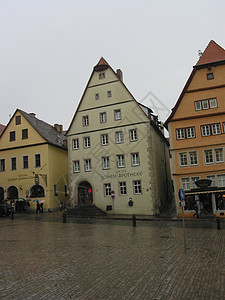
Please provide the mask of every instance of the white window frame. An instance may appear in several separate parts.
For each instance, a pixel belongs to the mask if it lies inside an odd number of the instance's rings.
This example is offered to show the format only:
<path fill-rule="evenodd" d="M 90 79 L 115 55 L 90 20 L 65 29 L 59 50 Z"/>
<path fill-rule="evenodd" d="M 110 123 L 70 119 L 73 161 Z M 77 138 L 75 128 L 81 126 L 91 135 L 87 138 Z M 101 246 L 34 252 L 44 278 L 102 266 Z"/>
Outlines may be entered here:
<path fill-rule="evenodd" d="M 72 142 L 72 149 L 74 150 L 78 150 L 79 148 L 79 139 L 77 138 L 78 139 L 73 139 Z"/>
<path fill-rule="evenodd" d="M 185 152 L 180 152 L 179 155 L 179 159 L 180 167 L 187 167 L 188 165 L 188 155 L 187 154 L 189 153 Z M 186 159 L 184 159 L 184 156 L 186 156 Z"/>
<path fill-rule="evenodd" d="M 189 127 L 187 128 L 186 129 L 186 135 L 188 139 L 193 138 L 195 138 L 195 127 Z"/>
<path fill-rule="evenodd" d="M 89 116 L 87 115 L 82 117 L 82 122 L 84 127 L 89 126 Z"/>
<path fill-rule="evenodd" d="M 208 99 L 204 99 L 203 101 L 202 99 L 202 109 L 204 110 L 209 109 L 209 104 Z"/>
<path fill-rule="evenodd" d="M 211 124 L 211 129 L 212 135 L 216 135 L 221 134 L 221 128 L 220 123 L 214 123 L 216 124 Z"/>
<path fill-rule="evenodd" d="M 131 153 L 131 158 L 132 166 L 139 166 L 140 164 L 140 162 L 139 153 Z"/>
<path fill-rule="evenodd" d="M 176 135 L 177 139 L 185 139 L 185 129 L 183 128 L 178 128 L 180 129 L 176 129 Z"/>
<path fill-rule="evenodd" d="M 224 156 L 223 151 L 224 153 L 223 148 L 216 148 L 215 150 L 214 148 L 215 158 L 215 162 L 218 163 L 223 163 L 224 161 Z"/>
<path fill-rule="evenodd" d="M 141 180 L 136 180 L 134 181 L 133 182 L 134 194 L 137 195 L 143 194 L 142 193 Z"/>
<path fill-rule="evenodd" d="M 84 162 L 84 168 L 85 172 L 90 172 L 92 170 L 91 163 L 91 159 L 85 159 Z"/>
<path fill-rule="evenodd" d="M 138 140 L 137 133 L 137 129 L 135 128 L 136 129 L 132 129 L 129 131 L 130 135 L 130 140 L 131 142 L 136 141 Z"/>
<path fill-rule="evenodd" d="M 111 183 L 105 183 L 104 186 L 104 193 L 105 197 L 111 196 Z"/>
<path fill-rule="evenodd" d="M 85 149 L 88 148 L 90 148 L 91 144 L 90 143 L 90 137 L 84 137 L 83 140 L 83 145 Z"/>
<path fill-rule="evenodd" d="M 73 173 L 79 173 L 80 171 L 80 161 L 78 160 L 74 161 L 73 162 Z"/>
<path fill-rule="evenodd" d="M 107 116 L 106 112 L 102 112 L 101 114 L 100 112 L 100 123 L 106 123 L 107 121 Z"/>
<path fill-rule="evenodd" d="M 211 149 L 205 149 L 204 152 L 204 156 L 205 164 L 213 164 L 214 162 L 213 154 L 213 150 Z"/>
<path fill-rule="evenodd" d="M 207 179 L 211 180 L 211 184 L 210 187 L 215 187 L 216 185 L 216 179 L 215 175 L 207 175 L 206 178 Z"/>
<path fill-rule="evenodd" d="M 217 175 L 218 187 L 225 187 L 225 174 L 219 174 L 221 175 Z"/>
<path fill-rule="evenodd" d="M 195 101 L 195 109 L 196 111 L 201 110 L 202 110 L 202 105 L 201 100 L 197 100 L 199 101 Z"/>
<path fill-rule="evenodd" d="M 108 145 L 109 144 L 108 141 L 108 134 L 102 134 L 101 137 L 101 145 L 104 146 Z"/>
<path fill-rule="evenodd" d="M 193 166 L 198 165 L 198 152 L 196 151 L 192 151 L 188 152 L 189 154 L 190 166 Z"/>
<path fill-rule="evenodd" d="M 114 109 L 114 118 L 117 122 L 117 120 L 121 120 L 122 119 L 121 114 L 121 110 L 120 109 L 116 109 L 115 111 Z"/>
<path fill-rule="evenodd" d="M 217 108 L 217 98 L 210 98 L 209 100 L 209 104 L 210 108 Z"/>
<path fill-rule="evenodd" d="M 115 136 L 116 140 L 116 143 L 123 143 L 123 132 L 121 131 L 119 131 L 115 133 L 116 137 Z"/>
<path fill-rule="evenodd" d="M 190 190 L 190 178 L 188 177 L 184 177 L 182 178 L 181 179 L 181 188 L 185 190 Z"/>
<path fill-rule="evenodd" d="M 109 157 L 107 156 L 103 157 L 102 158 L 102 169 L 105 170 L 110 168 L 109 161 Z"/>
<path fill-rule="evenodd" d="M 194 183 L 200 179 L 200 177 L 198 176 L 194 177 L 191 177 L 192 187 L 194 189 L 198 188 L 196 187 L 198 186 Z"/>
<path fill-rule="evenodd" d="M 210 125 L 206 124 L 208 125 L 201 125 L 201 132 L 202 136 L 210 136 L 211 134 Z"/>
<path fill-rule="evenodd" d="M 127 195 L 127 191 L 126 182 L 119 182 L 119 189 L 120 195 Z"/>
<path fill-rule="evenodd" d="M 122 154 L 118 155 L 117 156 L 117 167 L 120 168 L 124 168 L 125 166 L 125 156 Z"/>

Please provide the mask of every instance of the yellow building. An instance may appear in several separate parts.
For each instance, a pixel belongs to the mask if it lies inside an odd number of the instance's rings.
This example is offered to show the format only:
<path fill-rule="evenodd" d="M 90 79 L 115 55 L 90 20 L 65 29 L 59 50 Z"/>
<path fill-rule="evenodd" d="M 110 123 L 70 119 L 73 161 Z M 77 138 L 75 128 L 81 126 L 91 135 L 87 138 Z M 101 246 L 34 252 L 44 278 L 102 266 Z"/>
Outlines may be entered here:
<path fill-rule="evenodd" d="M 35 204 L 34 200 L 38 199 L 40 201 L 44 200 L 44 208 L 49 210 L 59 208 L 60 201 L 66 202 L 68 197 L 67 189 L 68 173 L 68 166 L 66 138 L 62 130 L 62 125 L 56 124 L 54 127 L 36 118 L 34 113 L 27 113 L 21 110 L 17 109 L 4 130 L 0 138 L 0 198 L 5 199 L 14 200 L 19 198 L 23 198 L 30 201 L 31 210 L 35 208 Z"/>
<path fill-rule="evenodd" d="M 225 128 L 225 50 L 211 40 L 204 52 L 195 66 L 171 114 L 164 125 L 169 129 L 171 150 L 173 165 L 173 176 L 175 191 L 175 196 L 178 214 L 181 213 L 180 203 L 178 193 L 180 188 L 184 190 L 186 195 L 185 206 L 185 216 L 193 216 L 197 204 L 198 213 L 202 214 L 224 216 L 225 210 L 225 202 L 224 198 L 225 192 L 225 162 L 224 158 L 225 144 L 224 140 Z"/>
<path fill-rule="evenodd" d="M 67 133 L 68 142 L 70 194 L 73 205 L 92 204 L 109 213 L 120 214 L 136 214 L 151 215 L 158 214 L 161 210 L 171 199 L 171 187 L 169 161 L 168 143 L 164 136 L 157 118 L 150 109 L 137 102 L 123 83 L 121 70 L 114 71 L 102 57 L 96 66 L 95 66 Z"/>

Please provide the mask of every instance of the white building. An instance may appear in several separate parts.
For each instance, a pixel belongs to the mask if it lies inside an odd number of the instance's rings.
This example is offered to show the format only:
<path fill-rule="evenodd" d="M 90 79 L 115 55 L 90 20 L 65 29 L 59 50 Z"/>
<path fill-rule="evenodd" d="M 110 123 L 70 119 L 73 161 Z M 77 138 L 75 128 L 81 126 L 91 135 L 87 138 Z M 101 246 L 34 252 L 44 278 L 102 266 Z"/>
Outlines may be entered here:
<path fill-rule="evenodd" d="M 67 133 L 68 141 L 70 194 L 73 205 L 94 204 L 108 213 L 119 214 L 156 215 L 171 198 L 172 191 L 170 175 L 168 143 L 163 133 L 157 118 L 150 109 L 138 103 L 123 83 L 121 70 L 114 71 L 102 57 L 94 68 Z"/>

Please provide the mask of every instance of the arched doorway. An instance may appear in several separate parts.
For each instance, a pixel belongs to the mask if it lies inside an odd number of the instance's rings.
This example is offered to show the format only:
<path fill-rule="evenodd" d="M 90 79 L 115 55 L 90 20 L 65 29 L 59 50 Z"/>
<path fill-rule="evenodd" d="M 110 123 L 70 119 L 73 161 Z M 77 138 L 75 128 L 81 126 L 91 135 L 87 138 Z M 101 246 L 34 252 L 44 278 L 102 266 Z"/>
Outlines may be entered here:
<path fill-rule="evenodd" d="M 44 194 L 44 188 L 42 186 L 38 185 L 34 185 L 30 190 L 30 198 L 42 197 L 46 196 Z"/>
<path fill-rule="evenodd" d="M 3 200 L 4 198 L 4 190 L 1 186 L 0 188 L 0 200 Z"/>
<path fill-rule="evenodd" d="M 10 186 L 7 191 L 7 198 L 11 200 L 17 199 L 18 197 L 18 189 L 14 186 Z"/>
<path fill-rule="evenodd" d="M 78 187 L 78 204 L 92 204 L 93 202 L 92 190 L 92 186 L 86 181 L 84 181 L 80 183 Z"/>

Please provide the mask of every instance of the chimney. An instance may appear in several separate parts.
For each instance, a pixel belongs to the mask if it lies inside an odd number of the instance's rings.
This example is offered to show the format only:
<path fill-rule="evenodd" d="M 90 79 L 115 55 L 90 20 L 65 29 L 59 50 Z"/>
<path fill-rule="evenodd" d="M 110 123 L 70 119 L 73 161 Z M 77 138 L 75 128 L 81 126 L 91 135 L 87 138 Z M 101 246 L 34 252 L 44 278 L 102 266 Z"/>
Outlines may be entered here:
<path fill-rule="evenodd" d="M 35 117 L 37 115 L 34 113 L 29 113 L 30 116 Z"/>
<path fill-rule="evenodd" d="M 54 123 L 54 128 L 58 131 L 56 132 L 63 133 L 63 125 L 55 124 Z"/>
<path fill-rule="evenodd" d="M 117 75 L 122 82 L 123 82 L 123 74 L 121 70 L 119 69 L 118 68 L 116 72 L 117 74 Z"/>

